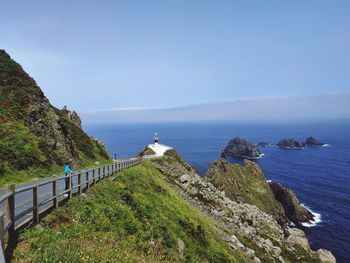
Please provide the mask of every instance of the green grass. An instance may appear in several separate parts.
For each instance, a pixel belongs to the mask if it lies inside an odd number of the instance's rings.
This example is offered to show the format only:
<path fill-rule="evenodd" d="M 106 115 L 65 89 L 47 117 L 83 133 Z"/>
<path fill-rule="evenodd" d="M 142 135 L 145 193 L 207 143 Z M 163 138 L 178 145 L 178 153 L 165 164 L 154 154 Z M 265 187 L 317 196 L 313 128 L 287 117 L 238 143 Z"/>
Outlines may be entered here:
<path fill-rule="evenodd" d="M 246 258 L 239 252 L 230 249 L 215 230 L 215 223 L 204 216 L 182 199 L 164 182 L 163 175 L 147 161 L 141 165 L 123 171 L 113 180 L 109 179 L 98 184 L 90 189 L 86 198 L 79 197 L 73 198 L 65 205 L 44 218 L 41 224 L 44 228 L 32 228 L 24 231 L 20 236 L 20 241 L 14 255 L 14 262 L 159 262 L 247 262 Z M 186 245 L 182 256 L 178 251 L 178 239 L 182 240 Z"/>
<path fill-rule="evenodd" d="M 54 174 L 62 174 L 64 166 L 64 158 L 59 156 L 51 149 L 45 149 L 41 147 L 41 143 L 38 138 L 30 133 L 29 128 L 20 121 L 4 123 L 0 127 L 0 187 L 2 187 L 6 184 L 11 183 L 15 183 L 17 184 L 29 181 L 34 178 L 42 178 L 50 176 Z M 94 162 L 99 162 L 101 166 L 112 162 L 103 152 L 103 151 L 98 144 L 90 140 L 84 132 L 85 137 L 84 138 L 85 140 L 89 139 L 89 154 L 87 155 L 81 150 L 80 155 L 81 163 L 74 163 L 74 170 L 86 169 L 98 166 Z"/>

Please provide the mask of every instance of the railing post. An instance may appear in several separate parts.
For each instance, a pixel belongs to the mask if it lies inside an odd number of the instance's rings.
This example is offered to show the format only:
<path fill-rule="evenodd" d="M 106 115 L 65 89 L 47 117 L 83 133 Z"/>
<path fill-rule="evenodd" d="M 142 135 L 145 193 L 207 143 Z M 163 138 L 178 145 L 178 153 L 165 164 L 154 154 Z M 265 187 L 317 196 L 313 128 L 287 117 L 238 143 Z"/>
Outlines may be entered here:
<path fill-rule="evenodd" d="M 110 176 L 110 165 L 108 165 L 107 168 L 107 176 Z"/>
<path fill-rule="evenodd" d="M 72 196 L 72 174 L 68 174 L 68 180 L 69 184 L 68 191 L 69 189 L 68 194 L 68 198 L 71 198 Z"/>
<path fill-rule="evenodd" d="M 4 217 L 4 213 L 1 213 L 0 218 L 0 237 L 1 247 L 3 251 L 3 254 L 5 254 L 5 233 L 6 235 L 5 230 Z"/>
<path fill-rule="evenodd" d="M 81 172 L 79 172 L 78 175 L 78 190 L 80 196 L 82 194 L 82 190 L 81 177 Z"/>
<path fill-rule="evenodd" d="M 92 180 L 94 186 L 96 182 L 95 181 L 95 167 L 92 171 L 93 182 Z"/>
<path fill-rule="evenodd" d="M 15 227 L 15 192 L 14 194 L 15 188 L 15 184 L 9 184 L 7 185 L 6 186 L 6 191 L 8 192 L 12 192 L 12 195 L 8 197 L 7 201 L 7 205 L 6 212 L 8 220 L 11 221 L 11 225 L 8 230 L 9 239 L 9 243 L 13 242 L 14 241 Z"/>
<path fill-rule="evenodd" d="M 89 189 L 89 170 L 87 170 L 86 173 L 86 190 Z"/>
<path fill-rule="evenodd" d="M 33 202 L 33 222 L 34 224 L 38 224 L 39 222 L 39 205 L 38 188 L 38 179 L 36 178 L 37 179 L 33 179 L 33 194 L 32 198 Z"/>
<path fill-rule="evenodd" d="M 102 176 L 104 176 L 102 178 L 106 177 L 105 176 L 105 166 L 103 166 L 103 172 Z"/>
<path fill-rule="evenodd" d="M 57 175 L 55 175 L 53 176 L 52 187 L 53 203 L 54 208 L 58 208 L 58 194 L 57 179 Z"/>

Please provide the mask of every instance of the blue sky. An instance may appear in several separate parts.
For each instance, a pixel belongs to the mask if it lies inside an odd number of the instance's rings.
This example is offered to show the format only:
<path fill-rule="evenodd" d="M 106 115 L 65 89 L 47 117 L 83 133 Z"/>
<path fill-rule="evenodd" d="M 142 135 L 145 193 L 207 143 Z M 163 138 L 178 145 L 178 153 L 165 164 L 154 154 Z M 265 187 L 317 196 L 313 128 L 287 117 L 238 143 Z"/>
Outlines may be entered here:
<path fill-rule="evenodd" d="M 311 0 L 307 1 L 224 1 L 186 0 L 168 1 L 34 1 L 1 0 L 0 47 L 8 51 L 38 83 L 52 103 L 58 107 L 66 105 L 81 112 L 106 109 L 138 107 L 177 107 L 194 104 L 213 103 L 231 100 L 276 96 L 331 94 L 342 94 L 350 92 L 350 1 Z"/>

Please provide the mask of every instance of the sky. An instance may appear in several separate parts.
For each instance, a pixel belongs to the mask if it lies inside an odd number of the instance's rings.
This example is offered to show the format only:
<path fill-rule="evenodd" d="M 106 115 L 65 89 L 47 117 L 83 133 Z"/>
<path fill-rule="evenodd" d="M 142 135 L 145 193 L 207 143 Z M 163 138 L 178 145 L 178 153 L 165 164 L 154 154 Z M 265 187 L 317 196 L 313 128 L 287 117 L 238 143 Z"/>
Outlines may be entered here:
<path fill-rule="evenodd" d="M 350 1 L 309 0 L 285 1 L 274 0 L 210 1 L 203 0 L 123 1 L 37 1 L 1 0 L 0 31 L 0 47 L 6 50 L 37 82 L 53 105 L 60 108 L 66 105 L 91 119 L 98 110 L 102 113 L 114 110 L 119 112 L 134 111 L 141 114 L 156 108 L 166 116 L 164 109 L 178 109 L 192 105 L 223 104 L 234 101 L 260 99 L 268 104 L 271 98 L 289 98 L 285 103 L 292 103 L 289 111 L 293 111 L 292 102 L 296 96 L 307 101 L 312 97 L 326 96 L 349 98 L 350 88 Z M 332 116 L 342 115 L 337 100 L 329 100 Z M 350 111 L 349 106 L 344 108 L 347 115 Z M 318 116 L 310 114 L 309 118 Z"/>

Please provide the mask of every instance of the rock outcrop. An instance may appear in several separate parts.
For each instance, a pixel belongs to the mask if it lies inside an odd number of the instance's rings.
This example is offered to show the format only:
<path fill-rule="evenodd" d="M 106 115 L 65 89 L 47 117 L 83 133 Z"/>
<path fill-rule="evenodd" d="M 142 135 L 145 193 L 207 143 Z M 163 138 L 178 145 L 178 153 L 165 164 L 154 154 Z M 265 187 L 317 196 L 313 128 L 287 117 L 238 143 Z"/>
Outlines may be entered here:
<path fill-rule="evenodd" d="M 249 159 L 256 159 L 260 157 L 261 153 L 259 149 L 253 144 L 249 142 L 238 137 L 234 137 L 236 138 L 231 139 L 228 144 L 225 148 L 222 153 L 222 157 L 227 156 L 232 156 L 240 158 Z"/>
<path fill-rule="evenodd" d="M 321 143 L 314 138 L 312 137 L 308 137 L 305 142 L 305 145 L 308 146 L 323 146 L 326 144 L 322 143 Z"/>
<path fill-rule="evenodd" d="M 73 123 L 80 128 L 81 128 L 81 120 L 77 113 L 75 111 L 71 111 L 66 107 L 68 106 L 64 106 L 64 107 L 61 111 L 65 116 L 67 118 Z"/>
<path fill-rule="evenodd" d="M 162 158 L 152 159 L 152 164 L 166 176 L 171 186 L 178 194 L 201 212 L 209 217 L 217 223 L 219 231 L 229 247 L 242 251 L 252 262 L 327 262 L 323 260 L 331 260 L 328 262 L 335 262 L 333 255 L 327 250 L 312 251 L 304 232 L 296 228 L 288 228 L 288 236 L 286 236 L 284 231 L 274 217 L 260 210 L 257 206 L 242 202 L 237 202 L 228 197 L 225 191 L 217 188 L 209 181 L 199 176 L 195 169 L 180 158 L 174 150 L 169 150 Z M 221 165 L 228 166 L 223 159 L 216 165 Z M 249 167 L 246 171 L 251 170 L 256 172 L 257 167 Z M 246 176 L 239 172 L 237 176 Z M 257 176 L 257 174 L 253 174 L 249 176 Z"/>
<path fill-rule="evenodd" d="M 304 222 L 309 222 L 314 220 L 314 215 L 308 210 L 300 205 L 300 202 L 294 192 L 290 189 L 286 187 L 279 183 L 269 183 L 270 187 L 275 196 L 275 197 L 282 205 L 284 209 L 284 211 L 287 217 L 296 224 Z"/>
<path fill-rule="evenodd" d="M 139 152 L 141 153 L 138 153 L 136 157 L 138 157 L 151 156 L 156 154 L 152 149 L 147 146 L 146 146 L 143 151 Z"/>
<path fill-rule="evenodd" d="M 226 160 L 222 159 L 221 160 L 217 160 L 211 163 L 204 177 L 204 180 L 214 185 L 219 191 L 223 191 L 227 197 L 234 201 L 242 203 L 246 203 L 257 206 L 261 210 L 272 215 L 277 219 L 285 216 L 281 204 L 277 201 L 268 184 L 264 175 L 256 163 L 245 159 L 243 165 L 228 163 Z"/>
<path fill-rule="evenodd" d="M 290 138 L 288 139 L 283 139 L 277 144 L 280 148 L 289 149 L 300 149 L 305 147 L 305 143 L 304 142 L 300 142 L 294 139 Z"/>
<path fill-rule="evenodd" d="M 70 113 L 67 109 L 60 110 L 52 106 L 49 101 L 33 79 L 25 72 L 19 64 L 12 60 L 4 50 L 0 50 L 0 152 L 0 164 L 4 166 L 3 173 L 7 171 L 25 170 L 31 168 L 47 168 L 53 165 L 63 165 L 67 158 L 72 159 L 76 167 L 83 165 L 85 161 L 108 160 L 111 159 L 104 147 L 90 139 L 90 138 L 81 128 L 81 122 L 79 116 L 74 112 Z"/>

